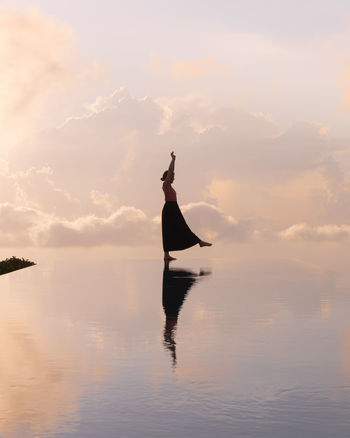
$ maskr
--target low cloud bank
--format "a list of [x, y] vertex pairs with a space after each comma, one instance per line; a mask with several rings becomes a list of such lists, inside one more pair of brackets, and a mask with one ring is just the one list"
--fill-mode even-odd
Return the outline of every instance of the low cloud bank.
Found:
[[[129, 206], [123, 206], [109, 215], [104, 217], [91, 214], [73, 220], [69, 220], [45, 213], [37, 209], [25, 207], [19, 207], [8, 203], [0, 204], [0, 246], [31, 246], [54, 247], [113, 245], [118, 246], [134, 246], [161, 245], [161, 226], [159, 217], [148, 217], [142, 210]], [[205, 203], [184, 205], [183, 211], [189, 224], [193, 227], [193, 231], [202, 238], [213, 238], [217, 241], [231, 242], [248, 240], [252, 238], [253, 232], [251, 225], [237, 221], [232, 216], [227, 216], [215, 206]]]
[[[134, 246], [161, 245], [161, 223], [160, 216], [154, 217], [149, 216], [141, 210], [132, 206], [123, 206], [107, 215], [101, 216], [94, 214], [83, 215], [70, 220], [32, 207], [22, 207], [9, 203], [1, 203], [0, 208], [0, 245], [4, 247], [22, 247], [29, 246], [52, 247], [66, 247], [79, 246], [84, 247], [104, 245], [119, 246]], [[305, 223], [295, 224], [277, 233], [252, 221], [239, 221], [224, 212], [215, 205], [204, 202], [186, 204], [181, 207], [187, 222], [193, 231], [202, 239], [227, 244], [260, 240], [271, 240], [275, 235], [281, 241], [338, 242], [344, 241], [350, 237], [350, 225], [341, 225], [331, 224], [319, 226], [312, 226]]]
[[331, 224], [320, 226], [311, 226], [307, 224], [303, 223], [304, 224], [295, 224], [279, 233], [279, 237], [283, 240], [296, 241], [312, 241], [316, 242], [329, 241], [342, 241], [348, 238], [350, 234], [350, 225], [339, 225]]

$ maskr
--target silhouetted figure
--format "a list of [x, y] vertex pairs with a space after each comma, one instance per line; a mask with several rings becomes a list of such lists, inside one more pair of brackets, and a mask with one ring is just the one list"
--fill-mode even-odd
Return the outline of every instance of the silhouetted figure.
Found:
[[173, 362], [173, 366], [176, 366], [176, 344], [175, 339], [179, 312], [184, 302], [189, 291], [194, 285], [200, 277], [211, 274], [210, 272], [201, 270], [199, 274], [183, 268], [169, 268], [169, 263], [165, 261], [164, 265], [162, 293], [162, 303], [166, 317], [164, 329], [164, 346], [170, 351]]
[[184, 250], [198, 244], [202, 247], [213, 245], [210, 243], [202, 240], [191, 231], [186, 222], [177, 203], [177, 197], [176, 192], [172, 186], [175, 176], [175, 161], [176, 157], [173, 151], [171, 153], [171, 161], [168, 170], [166, 170], [161, 178], [163, 182], [163, 189], [165, 197], [165, 203], [162, 212], [162, 235], [164, 255], [164, 260], [168, 261], [176, 259], [170, 256], [169, 251]]

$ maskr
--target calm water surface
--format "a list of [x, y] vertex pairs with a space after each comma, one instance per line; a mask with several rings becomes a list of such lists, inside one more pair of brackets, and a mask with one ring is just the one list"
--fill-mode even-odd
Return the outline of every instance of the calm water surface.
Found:
[[161, 261], [152, 260], [128, 261], [78, 258], [80, 260], [47, 260], [34, 267], [0, 277], [0, 335], [1, 343], [0, 368], [0, 437], [15, 437], [127, 437], [266, 437], [271, 438], [350, 437], [350, 274], [326, 269], [296, 261], [259, 259], [242, 262], [219, 260], [186, 260], [173, 262], [166, 270]]

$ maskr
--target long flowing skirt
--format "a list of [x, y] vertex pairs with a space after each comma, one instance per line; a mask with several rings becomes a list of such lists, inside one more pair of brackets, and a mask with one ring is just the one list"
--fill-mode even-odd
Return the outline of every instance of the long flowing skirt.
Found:
[[199, 243], [200, 239], [191, 231], [186, 222], [176, 201], [175, 202], [167, 201], [164, 205], [162, 212], [162, 229], [163, 247], [164, 251], [170, 251], [183, 250]]

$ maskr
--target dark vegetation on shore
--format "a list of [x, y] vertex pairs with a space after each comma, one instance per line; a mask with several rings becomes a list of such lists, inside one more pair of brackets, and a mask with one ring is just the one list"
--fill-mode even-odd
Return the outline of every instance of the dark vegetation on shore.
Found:
[[35, 265], [35, 263], [26, 259], [22, 258], [13, 257], [0, 261], [0, 275], [1, 275], [17, 270], [27, 267]]

